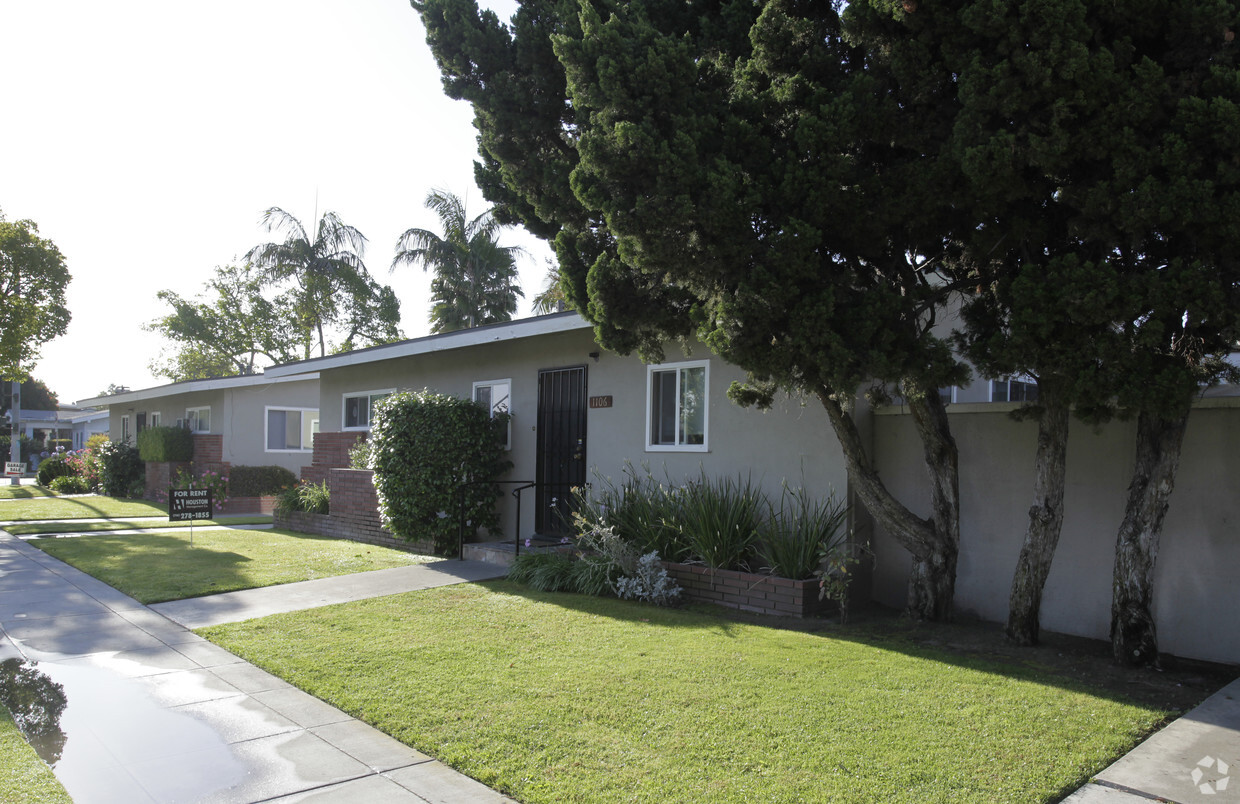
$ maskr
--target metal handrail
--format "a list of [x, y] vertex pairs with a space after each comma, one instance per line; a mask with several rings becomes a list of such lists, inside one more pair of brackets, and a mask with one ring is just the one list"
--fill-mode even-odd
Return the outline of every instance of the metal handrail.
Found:
[[472, 481], [458, 485], [457, 494], [459, 499], [458, 538], [458, 559], [463, 561], [463, 551], [465, 524], [465, 504], [464, 491], [467, 487], [481, 485], [512, 485], [517, 487], [511, 490], [511, 494], [516, 501], [516, 517], [514, 525], [514, 546], [516, 555], [520, 555], [521, 540], [520, 535], [521, 509], [521, 493], [530, 489], [541, 486], [550, 487], [575, 487], [579, 485], [589, 487], [589, 483], [580, 484], [566, 483], [552, 483], [540, 484], [536, 481], [526, 480], [508, 480], [506, 481]]

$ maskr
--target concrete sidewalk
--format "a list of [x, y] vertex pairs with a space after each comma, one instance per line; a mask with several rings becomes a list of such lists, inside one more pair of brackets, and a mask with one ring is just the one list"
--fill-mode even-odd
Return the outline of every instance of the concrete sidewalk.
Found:
[[1147, 804], [1151, 801], [1175, 802], [1179, 804], [1240, 802], [1240, 682], [1239, 678], [1217, 692], [1197, 707], [1156, 733], [1064, 800], [1064, 804]]
[[[67, 705], [58, 718], [59, 734], [37, 746], [77, 804], [168, 804], [172, 802], [500, 802], [510, 800], [191, 633], [187, 628], [16, 538], [0, 533], [0, 660], [20, 661], [63, 690]], [[450, 562], [440, 562], [397, 577], [386, 571], [362, 574], [329, 593], [329, 586], [300, 586], [297, 608], [498, 575], [503, 569], [462, 566], [456, 575]], [[217, 621], [268, 614], [279, 605], [262, 596], [243, 598], [220, 595], [200, 611], [191, 606], [180, 616]]]

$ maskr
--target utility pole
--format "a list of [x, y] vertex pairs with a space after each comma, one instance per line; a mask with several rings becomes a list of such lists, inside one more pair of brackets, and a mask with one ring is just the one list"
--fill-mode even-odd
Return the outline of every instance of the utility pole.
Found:
[[[21, 462], [20, 445], [20, 391], [21, 381], [13, 380], [10, 412], [11, 422], [11, 436], [10, 461], [16, 463]], [[12, 476], [10, 485], [16, 486], [20, 484], [20, 477]]]

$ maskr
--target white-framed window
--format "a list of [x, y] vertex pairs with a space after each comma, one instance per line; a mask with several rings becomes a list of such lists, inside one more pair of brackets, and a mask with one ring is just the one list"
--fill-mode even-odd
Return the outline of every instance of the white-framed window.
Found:
[[1028, 375], [1013, 376], [990, 381], [990, 402], [1033, 402], [1038, 400], [1038, 385]]
[[709, 366], [709, 360], [647, 366], [647, 383], [646, 450], [651, 451], [707, 451]]
[[130, 421], [130, 416], [124, 413], [121, 417], [121, 442], [128, 442], [131, 434]]
[[265, 452], [303, 452], [312, 450], [313, 434], [317, 432], [318, 418], [318, 410], [307, 408], [288, 408], [265, 406]]
[[161, 412], [155, 411], [150, 413], [150, 427], [160, 427], [162, 424], [162, 419]]
[[209, 433], [211, 430], [211, 425], [210, 406], [206, 407], [186, 408], [185, 425], [192, 433]]
[[[511, 414], [511, 379], [481, 381], [473, 383], [473, 400], [488, 410], [489, 414], [493, 418], [498, 414]], [[511, 418], [507, 425], [507, 433], [505, 443], [505, 449], [511, 449]]]
[[369, 430], [374, 406], [379, 401], [394, 393], [394, 389], [343, 394], [343, 413], [342, 430]]

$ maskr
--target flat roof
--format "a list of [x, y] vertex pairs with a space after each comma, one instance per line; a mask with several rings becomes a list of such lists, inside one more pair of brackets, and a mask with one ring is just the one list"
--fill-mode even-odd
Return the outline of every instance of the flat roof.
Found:
[[537, 336], [593, 328], [577, 312], [564, 312], [436, 334], [338, 354], [270, 367], [265, 370], [268, 377], [294, 377], [301, 374], [461, 348]]

